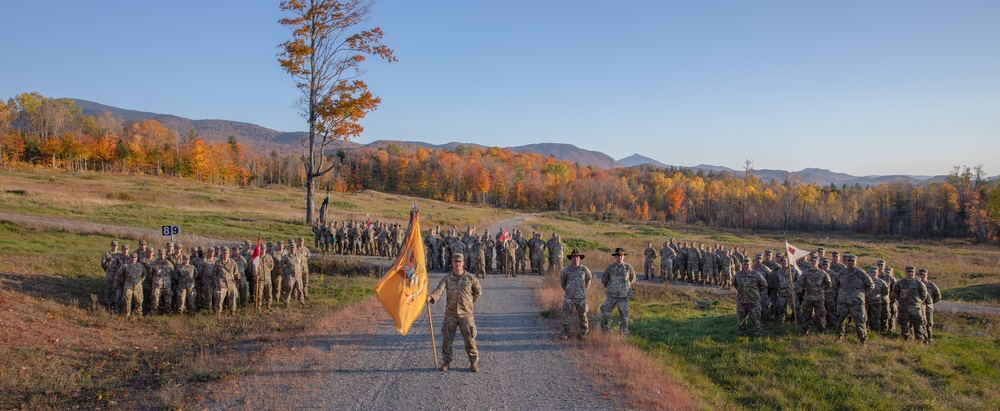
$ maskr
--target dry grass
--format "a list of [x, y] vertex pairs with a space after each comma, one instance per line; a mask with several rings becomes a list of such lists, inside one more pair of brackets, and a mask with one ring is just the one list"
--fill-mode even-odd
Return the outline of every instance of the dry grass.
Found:
[[[567, 344], [578, 367], [591, 376], [596, 389], [609, 398], [617, 399], [624, 402], [623, 406], [629, 409], [670, 410], [684, 410], [697, 408], [694, 400], [684, 387], [675, 379], [675, 372], [660, 365], [657, 360], [629, 341], [626, 335], [616, 332], [600, 332], [598, 305], [593, 302], [601, 299], [593, 286], [588, 296], [588, 315], [591, 319], [591, 331], [586, 339], [574, 341]], [[555, 278], [549, 278], [536, 292], [539, 305], [554, 328], [561, 328], [563, 292]]]

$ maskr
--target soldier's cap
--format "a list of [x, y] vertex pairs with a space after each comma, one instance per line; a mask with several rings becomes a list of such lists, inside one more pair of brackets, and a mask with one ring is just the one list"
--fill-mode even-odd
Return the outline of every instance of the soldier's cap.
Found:
[[918, 270], [917, 273], [920, 274], [926, 275], [928, 273], [928, 269], [924, 268], [922, 268]]
[[183, 247], [183, 244], [179, 243], [176, 243], [175, 246], [175, 248], [179, 249]]
[[216, 251], [215, 249], [211, 247], [208, 247], [203, 250], [206, 253], [215, 253]]
[[827, 258], [824, 258], [819, 261], [822, 263], [828, 263], [831, 261]]
[[112, 240], [111, 242], [111, 246], [118, 246], [119, 244], [117, 240]]
[[302, 237], [300, 237], [299, 236], [298, 241], [303, 242], [304, 242], [304, 238]]
[[772, 250], [765, 250], [764, 254], [769, 255], [771, 255], [773, 253]]
[[123, 248], [126, 250], [130, 249], [130, 245], [129, 244], [125, 244], [124, 243]]
[[855, 261], [856, 259], [856, 257], [852, 254], [845, 254], [844, 256], [844, 260], [847, 261]]
[[885, 269], [885, 273], [886, 272], [891, 274], [894, 270], [892, 267], [886, 267]]
[[138, 254], [134, 252], [128, 255], [132, 258], [138, 258]]
[[878, 259], [876, 262], [876, 265], [885, 265], [886, 261], [882, 259]]
[[453, 253], [451, 257], [451, 261], [455, 262], [456, 261], [460, 261], [464, 262], [464, 254], [460, 253]]
[[623, 248], [619, 247], [615, 249], [615, 251], [610, 255], [615, 256], [619, 256], [619, 255], [623, 256], [627, 256], [628, 254], [626, 250]]
[[182, 260], [190, 260], [190, 255], [188, 254], [183, 254], [182, 256]]
[[868, 272], [871, 273], [877, 273], [878, 270], [877, 267], [876, 267], [872, 266], [874, 267], [869, 267]]
[[825, 251], [825, 248], [823, 247], [819, 247], [818, 246], [817, 251]]
[[228, 246], [222, 246], [220, 249], [221, 252], [228, 252], [230, 250]]
[[808, 261], [818, 261], [818, 256], [816, 255], [810, 255], [808, 259], [810, 260]]
[[763, 256], [763, 254], [759, 253], [758, 252], [755, 256], [755, 260], [757, 258], [762, 258]]
[[839, 251], [836, 251], [832, 252], [832, 255], [835, 256], [839, 256], [840, 254], [840, 252]]
[[815, 252], [810, 252], [809, 255], [812, 256], [817, 255], [817, 253]]
[[577, 256], [582, 260], [585, 258], [585, 255], [580, 253], [578, 249], [573, 249], [571, 253], [568, 256], [567, 254], [567, 259], [571, 259], [572, 257]]
[[665, 246], [669, 245], [669, 241], [664, 241], [663, 244]]
[[913, 266], [906, 266], [905, 269], [906, 272], [913, 272], [915, 269], [915, 267]]
[[204, 248], [202, 246], [198, 246], [194, 248], [196, 249], [194, 250], [199, 251], [204, 251]]
[[292, 248], [297, 248], [296, 244], [295, 243], [292, 243], [290, 244], [289, 245], [290, 250]]
[[158, 254], [165, 254], [166, 252], [166, 250], [162, 248], [159, 248], [157, 251]]
[[744, 257], [742, 262], [745, 264], [749, 264], [751, 261], [752, 260], [748, 257]]
[[140, 240], [139, 244], [141, 245], [145, 245], [148, 243], [144, 240]]

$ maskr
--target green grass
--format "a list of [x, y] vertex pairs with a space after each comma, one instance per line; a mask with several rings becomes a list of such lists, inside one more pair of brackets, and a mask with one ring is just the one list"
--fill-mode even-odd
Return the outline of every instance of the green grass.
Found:
[[750, 339], [736, 337], [735, 305], [730, 298], [703, 309], [697, 309], [694, 300], [709, 297], [689, 294], [654, 293], [641, 300], [634, 300], [631, 339], [677, 375], [709, 408], [782, 409], [996, 409], [1000, 404], [1000, 369], [994, 366], [1000, 359], [995, 320], [970, 320], [955, 316], [938, 315], [936, 324], [951, 323], [948, 331], [937, 331], [933, 345], [904, 343], [895, 336], [882, 336], [871, 332], [867, 349], [860, 349], [851, 332], [838, 344], [831, 333], [803, 336], [795, 328], [770, 324], [765, 325], [765, 337]]
[[600, 243], [588, 240], [576, 238], [565, 238], [564, 242], [568, 251], [575, 249], [584, 250], [595, 250], [603, 252], [610, 253], [612, 249]]
[[954, 288], [950, 289], [942, 290], [942, 298], [945, 300], [956, 300], [970, 302], [997, 302], [1000, 298], [1000, 284], [996, 283], [980, 284]]

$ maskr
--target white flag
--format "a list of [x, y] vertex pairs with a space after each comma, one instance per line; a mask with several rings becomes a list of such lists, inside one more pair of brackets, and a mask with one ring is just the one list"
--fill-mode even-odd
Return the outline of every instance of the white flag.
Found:
[[798, 259], [809, 255], [809, 252], [796, 247], [791, 245], [786, 241], [786, 248], [788, 259], [790, 263], [798, 260]]

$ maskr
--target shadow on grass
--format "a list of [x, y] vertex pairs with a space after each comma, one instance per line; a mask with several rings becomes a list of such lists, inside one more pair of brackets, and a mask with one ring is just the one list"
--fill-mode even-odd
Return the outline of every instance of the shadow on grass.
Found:
[[65, 304], [86, 308], [92, 306], [91, 295], [100, 296], [103, 291], [104, 279], [96, 277], [67, 277], [47, 275], [26, 275], [2, 272], [0, 276], [0, 285], [17, 292], [36, 298], [53, 300]]

